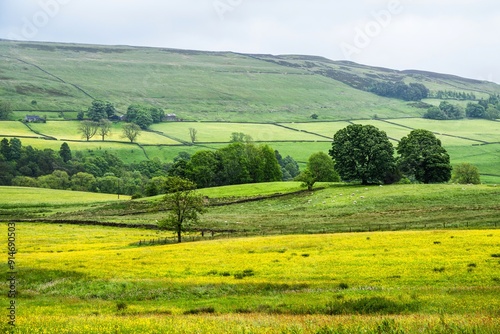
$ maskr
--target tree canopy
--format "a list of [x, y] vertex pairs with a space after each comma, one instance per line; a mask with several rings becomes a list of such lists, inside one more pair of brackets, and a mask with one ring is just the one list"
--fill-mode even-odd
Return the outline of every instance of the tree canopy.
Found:
[[328, 152], [335, 162], [335, 168], [343, 180], [348, 181], [360, 181], [364, 184], [375, 183], [383, 183], [387, 178], [387, 174], [395, 171], [394, 149], [387, 136], [386, 133], [371, 125], [361, 125], [355, 124], [338, 131], [333, 137], [332, 149]]
[[8, 120], [11, 115], [13, 111], [10, 103], [6, 101], [1, 101], [0, 99], [0, 120]]
[[168, 210], [168, 214], [166, 218], [158, 223], [159, 228], [164, 229], [171, 229], [176, 231], [178, 243], [182, 242], [182, 232], [186, 230], [187, 227], [198, 222], [199, 220], [199, 214], [205, 213], [204, 205], [204, 201], [203, 197], [195, 192], [196, 184], [188, 180], [176, 177], [172, 177], [167, 181], [169, 182], [168, 186], [170, 193], [166, 194], [163, 200], [163, 206]]
[[453, 172], [452, 178], [452, 182], [460, 184], [481, 184], [479, 171], [477, 167], [469, 163], [463, 163], [454, 167]]
[[88, 116], [92, 121], [97, 122], [101, 121], [103, 119], [108, 119], [113, 116], [115, 115], [116, 111], [115, 107], [110, 102], [99, 100], [94, 100], [88, 110], [87, 113]]
[[400, 156], [398, 160], [398, 165], [403, 174], [412, 180], [424, 183], [438, 183], [450, 181], [452, 168], [450, 164], [450, 158], [447, 152], [441, 145], [441, 141], [435, 137], [433, 133], [427, 130], [418, 129], [420, 130], [414, 130], [407, 136], [401, 139], [400, 143], [398, 144], [397, 151]]

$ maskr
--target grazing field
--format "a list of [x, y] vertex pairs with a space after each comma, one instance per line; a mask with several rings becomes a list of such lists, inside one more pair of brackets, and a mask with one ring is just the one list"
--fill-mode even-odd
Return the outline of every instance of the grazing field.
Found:
[[254, 141], [262, 142], [285, 141], [313, 141], [320, 140], [323, 138], [311, 134], [295, 131], [271, 124], [225, 123], [213, 123], [207, 122], [199, 123], [166, 123], [156, 124], [151, 127], [153, 130], [160, 131], [168, 135], [179, 138], [186, 142], [190, 142], [189, 128], [193, 128], [197, 130], [197, 138], [196, 142], [201, 143], [220, 142], [227, 143], [231, 138], [231, 134], [235, 132], [250, 135]]
[[[84, 141], [78, 131], [78, 121], [50, 121], [44, 124], [31, 124], [32, 129], [42, 135], [33, 132], [19, 122], [0, 122], [0, 135], [9, 137], [20, 136], [38, 137], [44, 135], [59, 139], [55, 141], [32, 138], [21, 138], [24, 146], [31, 145], [36, 148], [48, 148], [58, 150], [62, 141], [69, 141], [72, 151], [80, 151], [86, 154], [98, 154], [105, 151], [116, 153], [125, 163], [137, 162], [148, 159], [158, 158], [163, 161], [171, 161], [181, 152], [192, 154], [200, 150], [221, 148], [229, 143], [232, 132], [240, 132], [251, 135], [254, 141], [270, 145], [273, 149], [278, 150], [283, 157], [290, 155], [304, 167], [310, 155], [319, 151], [326, 152], [331, 148], [331, 139], [336, 132], [352, 123], [373, 125], [386, 132], [396, 147], [398, 141], [410, 132], [412, 128], [421, 128], [433, 131], [450, 154], [452, 166], [464, 162], [473, 163], [478, 167], [482, 177], [482, 182], [493, 184], [500, 184], [500, 172], [498, 168], [500, 161], [500, 122], [481, 120], [437, 121], [411, 118], [411, 119], [375, 120], [355, 120], [350, 122], [323, 122], [270, 124], [198, 122], [170, 122], [152, 125], [152, 131], [143, 131], [136, 142], [143, 147], [128, 143], [127, 139], [121, 137], [123, 123], [114, 124], [110, 135], [106, 137], [104, 143], [97, 135], [89, 142]], [[190, 144], [189, 128], [194, 128], [198, 131], [195, 145]]]
[[38, 137], [40, 136], [34, 133], [24, 124], [20, 122], [16, 121], [0, 121], [0, 136], [5, 137]]
[[[79, 123], [78, 121], [49, 121], [46, 123], [38, 123], [29, 125], [33, 128], [33, 130], [46, 136], [50, 136], [62, 141], [68, 140], [75, 141], [85, 141], [78, 129]], [[180, 143], [164, 136], [159, 135], [155, 133], [146, 131], [142, 131], [137, 140], [137, 143], [141, 144], [158, 145], [175, 145]], [[105, 141], [122, 142], [127, 143], [131, 142], [128, 139], [123, 137], [122, 132], [123, 123], [116, 123], [112, 126], [110, 135], [105, 137]], [[97, 134], [90, 141], [95, 142], [102, 141], [102, 138]]]
[[[159, 333], [163, 332], [180, 333], [244, 332], [261, 333], [332, 333], [357, 332], [375, 333], [402, 330], [406, 332], [441, 333], [459, 332], [494, 333], [500, 329], [498, 314], [500, 310], [500, 263], [493, 255], [497, 254], [500, 237], [499, 230], [460, 231], [378, 232], [352, 234], [283, 236], [211, 241], [161, 246], [131, 246], [137, 238], [156, 237], [156, 232], [130, 229], [122, 230], [106, 227], [18, 223], [16, 227], [19, 287], [17, 328], [19, 333], [61, 332], [98, 333]], [[6, 294], [6, 282], [1, 285], [2, 293]]]

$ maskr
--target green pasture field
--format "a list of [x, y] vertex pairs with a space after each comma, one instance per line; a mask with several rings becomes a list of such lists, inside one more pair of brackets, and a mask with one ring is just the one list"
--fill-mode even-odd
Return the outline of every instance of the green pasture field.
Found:
[[318, 136], [292, 130], [272, 124], [225, 123], [214, 123], [208, 122], [186, 123], [178, 122], [170, 123], [166, 123], [155, 124], [150, 128], [156, 131], [160, 131], [175, 138], [179, 138], [186, 142], [191, 142], [189, 133], [189, 129], [193, 128], [197, 130], [197, 143], [212, 143], [229, 142], [231, 138], [231, 134], [235, 132], [249, 134], [255, 142], [290, 141], [311, 141], [322, 140]]
[[[215, 237], [265, 235], [351, 232], [382, 230], [413, 230], [473, 228], [490, 228], [499, 227], [498, 214], [498, 199], [500, 188], [486, 185], [468, 186], [447, 184], [443, 185], [399, 185], [366, 187], [340, 184], [318, 184], [314, 191], [292, 195], [288, 193], [300, 190], [295, 182], [273, 184], [232, 186], [227, 188], [199, 189], [200, 194], [208, 197], [210, 203], [223, 206], [210, 206], [196, 227], [200, 229], [218, 231]], [[164, 218], [165, 213], [157, 210], [161, 207], [161, 196], [119, 204], [106, 204], [75, 212], [69, 212], [43, 217], [47, 219], [66, 220], [93, 220], [134, 224], [152, 224]], [[273, 194], [278, 196], [247, 202], [238, 202], [239, 196], [243, 199]], [[232, 231], [229, 235], [221, 232]], [[190, 236], [200, 236], [196, 233]]]
[[[113, 201], [117, 199], [117, 195], [71, 191], [56, 190], [41, 188], [33, 188], [4, 186], [0, 186], [0, 192], [1, 196], [0, 205], [19, 205], [28, 204], [34, 206], [39, 205], [41, 206], [67, 204], [76, 204], [99, 203]], [[121, 200], [129, 200], [131, 196], [120, 196]]]
[[[61, 141], [68, 140], [80, 140], [84, 141], [82, 134], [78, 131], [79, 121], [49, 121], [46, 123], [35, 123], [30, 125], [34, 131], [41, 133], [44, 135], [56, 138]], [[141, 132], [137, 139], [137, 143], [141, 144], [158, 145], [171, 145], [180, 144], [180, 143], [171, 139], [152, 132], [142, 131]], [[129, 143], [128, 139], [123, 137], [122, 133], [123, 123], [114, 123], [112, 127], [110, 135], [105, 137], [105, 141], [112, 141]], [[102, 138], [97, 134], [89, 141], [94, 142], [102, 141]]]
[[0, 121], [0, 136], [5, 137], [38, 137], [40, 136], [34, 133], [27, 127], [23, 123], [15, 121]]
[[417, 129], [425, 129], [436, 133], [456, 136], [484, 142], [495, 143], [500, 143], [500, 122], [475, 119], [452, 120], [446, 121], [442, 121], [422, 119], [397, 119], [395, 120], [391, 120], [391, 122]]
[[[71, 226], [60, 224], [16, 223], [16, 264], [18, 284], [17, 311], [17, 333], [57, 332], [62, 333], [136, 333], [139, 329], [143, 333], [270, 333], [390, 333], [398, 331], [408, 333], [494, 333], [500, 330], [498, 315], [500, 308], [500, 263], [493, 255], [498, 254], [499, 230], [477, 230], [383, 232], [263, 237], [156, 246], [133, 246], [135, 240], [159, 237], [154, 231], [90, 226]], [[1, 294], [7, 295], [7, 281], [0, 283]], [[4, 331], [7, 327], [5, 321], [1, 327]]]

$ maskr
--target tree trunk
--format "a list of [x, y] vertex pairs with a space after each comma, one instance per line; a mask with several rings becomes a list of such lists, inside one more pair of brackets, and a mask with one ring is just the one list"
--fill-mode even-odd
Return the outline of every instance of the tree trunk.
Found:
[[182, 241], [181, 230], [179, 229], [178, 228], [177, 233], [178, 243], [181, 243]]

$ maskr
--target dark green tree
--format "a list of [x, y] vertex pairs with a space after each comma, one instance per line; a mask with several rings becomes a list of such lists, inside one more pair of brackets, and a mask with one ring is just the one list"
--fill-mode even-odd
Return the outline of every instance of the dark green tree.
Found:
[[466, 116], [470, 118], [485, 118], [486, 114], [486, 110], [482, 105], [475, 103], [468, 103], [467, 107], [466, 108]]
[[0, 142], [0, 153], [4, 158], [5, 160], [10, 161], [10, 154], [11, 150], [9, 141], [7, 138], [3, 138]]
[[182, 241], [182, 234], [190, 225], [195, 224], [199, 221], [199, 215], [205, 213], [204, 202], [204, 198], [195, 192], [196, 185], [191, 181], [176, 177], [169, 178], [169, 184], [168, 186], [170, 193], [164, 197], [162, 206], [168, 210], [168, 215], [164, 220], [157, 222], [160, 229], [173, 229], [177, 235], [177, 239], [180, 244]]
[[306, 168], [305, 170], [298, 175], [294, 180], [302, 182], [301, 187], [306, 187], [308, 191], [312, 191], [313, 189], [314, 184], [316, 183], [316, 179], [312, 172], [308, 169]]
[[67, 162], [71, 160], [72, 158], [72, 153], [69, 146], [65, 141], [61, 146], [59, 152], [59, 156], [64, 160], [62, 161]]
[[205, 188], [207, 187], [216, 186], [218, 182], [217, 178], [219, 170], [221, 169], [220, 162], [219, 158], [216, 152], [212, 151], [205, 150], [196, 152], [190, 159], [187, 168], [189, 175], [189, 179], [196, 183], [198, 188]]
[[9, 142], [10, 146], [10, 154], [9, 159], [15, 161], [19, 160], [21, 158], [22, 150], [22, 143], [20, 139], [16, 138], [11, 138]]
[[275, 154], [274, 150], [268, 145], [260, 145], [259, 148], [260, 153], [263, 164], [264, 176], [261, 182], [272, 182], [281, 181], [283, 177], [282, 171]]
[[350, 125], [336, 133], [333, 140], [332, 147], [329, 153], [335, 162], [335, 168], [343, 180], [348, 181], [360, 181], [364, 184], [385, 182], [388, 171], [393, 171], [395, 168], [394, 149], [387, 136], [386, 133], [371, 125], [357, 125]]
[[107, 119], [108, 115], [106, 111], [106, 102], [105, 102], [101, 100], [94, 100], [89, 108], [87, 112], [87, 115], [89, 119], [95, 122], [98, 122], [103, 119]]
[[338, 174], [335, 169], [335, 164], [330, 156], [323, 152], [318, 152], [311, 155], [308, 160], [307, 168], [311, 173], [317, 182], [339, 182], [340, 178]]
[[407, 136], [401, 139], [400, 143], [398, 144], [397, 151], [399, 155], [398, 164], [399, 168], [403, 174], [411, 180], [415, 180], [424, 183], [440, 183], [450, 181], [452, 168], [450, 164], [450, 158], [447, 152], [441, 145], [441, 141], [435, 137], [433, 133], [427, 130], [414, 130]]
[[424, 118], [429, 119], [440, 120], [444, 120], [448, 119], [447, 115], [438, 107], [434, 106], [427, 109], [427, 111], [423, 116]]
[[453, 172], [452, 178], [452, 182], [460, 184], [481, 184], [479, 171], [477, 167], [471, 164], [467, 163], [463, 163], [454, 167]]
[[165, 116], [165, 113], [163, 109], [156, 107], [150, 107], [149, 109], [152, 119], [153, 123], [161, 123], [163, 120]]
[[8, 120], [11, 115], [12, 115], [12, 108], [10, 103], [5, 101], [0, 101], [0, 120]]
[[153, 118], [150, 109], [146, 106], [134, 104], [128, 107], [127, 111], [126, 116], [127, 121], [133, 123], [137, 124], [141, 129], [147, 129], [153, 122]]
[[221, 185], [242, 184], [253, 182], [250, 174], [248, 157], [245, 144], [237, 142], [218, 150], [218, 154], [220, 158], [222, 167], [220, 174]]

